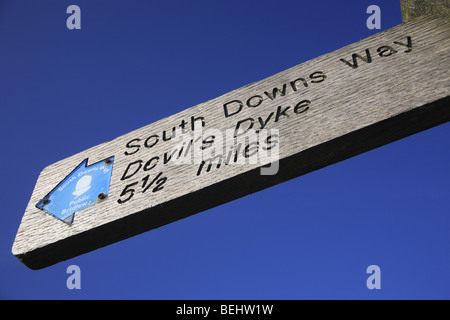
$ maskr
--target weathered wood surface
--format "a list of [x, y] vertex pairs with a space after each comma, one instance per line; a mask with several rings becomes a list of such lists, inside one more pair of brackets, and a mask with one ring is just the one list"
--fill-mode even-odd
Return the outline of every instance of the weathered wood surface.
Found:
[[450, 21], [450, 0], [400, 0], [403, 22], [407, 22], [418, 17], [425, 15], [429, 15], [437, 17], [441, 17]]
[[[20, 226], [12, 250], [15, 255], [31, 269], [39, 269], [177, 220], [318, 169], [448, 121], [450, 117], [449, 99], [450, 29], [446, 20], [431, 20], [419, 19], [400, 25], [257, 82], [238, 89], [58, 162], [44, 169], [40, 175]], [[173, 127], [184, 130], [186, 136], [192, 136], [192, 127], [219, 130], [235, 129], [238, 122], [250, 118], [254, 118], [254, 130], [265, 124], [265, 129], [279, 129], [277, 142], [279, 149], [279, 172], [275, 175], [260, 175], [262, 163], [213, 166], [208, 173], [205, 166], [201, 171], [198, 163], [179, 165], [163, 161], [177, 144], [175, 140], [162, 141], [163, 130], [169, 136]], [[73, 225], [69, 226], [35, 207], [36, 203], [44, 197], [78, 165], [88, 157], [90, 165], [111, 156], [115, 157], [108, 200], [76, 213]], [[154, 157], [160, 158], [148, 163], [146, 172], [142, 169], [130, 178], [126, 178], [128, 166], [141, 160], [143, 164]], [[236, 115], [230, 107], [226, 118], [223, 105], [234, 100], [242, 100], [242, 110]], [[160, 174], [157, 180], [145, 193], [142, 186]], [[125, 201], [130, 194], [125, 187], [133, 183], [134, 194], [130, 200]], [[285, 93], [273, 97], [274, 88], [284, 89]], [[367, 61], [353, 55], [358, 54]]]

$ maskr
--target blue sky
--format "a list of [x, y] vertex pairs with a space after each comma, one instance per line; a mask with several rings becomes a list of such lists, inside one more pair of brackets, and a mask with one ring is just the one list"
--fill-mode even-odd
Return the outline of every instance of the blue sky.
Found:
[[[38, 271], [31, 271], [12, 255], [11, 249], [17, 230], [39, 174], [47, 165], [213, 98], [379, 32], [366, 27], [366, 8], [374, 3], [381, 8], [382, 31], [401, 23], [400, 1], [384, 0], [303, 1], [128, 1], [44, 0], [40, 1], [4, 0], [0, 2], [0, 136], [2, 148], [1, 167], [0, 298], [5, 299], [450, 299], [450, 251], [449, 124], [442, 125], [320, 170], [129, 239]], [[71, 3], [81, 7], [81, 30], [68, 30], [66, 9]], [[72, 264], [81, 268], [81, 291], [66, 288], [67, 269]], [[368, 290], [366, 268], [377, 264], [381, 269], [381, 290]]]

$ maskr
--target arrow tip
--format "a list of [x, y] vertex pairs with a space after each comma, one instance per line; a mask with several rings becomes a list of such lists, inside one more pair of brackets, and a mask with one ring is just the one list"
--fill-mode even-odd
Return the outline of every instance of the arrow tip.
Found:
[[75, 211], [74, 213], [64, 219], [62, 219], [62, 221], [69, 225], [72, 225], [74, 219]]

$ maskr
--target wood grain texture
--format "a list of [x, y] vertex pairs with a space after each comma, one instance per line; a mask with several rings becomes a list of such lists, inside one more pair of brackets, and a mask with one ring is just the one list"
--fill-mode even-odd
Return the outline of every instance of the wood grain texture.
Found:
[[[431, 19], [418, 19], [395, 27], [353, 44], [306, 62], [265, 79], [248, 85], [65, 159], [47, 167], [41, 172], [19, 228], [11, 251], [25, 264], [32, 269], [39, 269], [161, 226], [329, 165], [448, 121], [450, 117], [449, 99], [450, 83], [449, 65], [450, 29], [447, 20]], [[238, 122], [253, 118], [255, 128], [263, 123], [266, 129], [278, 129], [279, 169], [277, 175], [260, 175], [260, 168], [266, 161], [250, 164], [223, 165], [219, 168], [214, 167], [207, 173], [205, 169], [199, 174], [199, 164], [164, 164], [164, 154], [169, 155], [177, 145], [176, 139], [162, 141], [163, 131], [168, 135], [184, 121], [187, 137], [192, 134], [192, 124], [200, 127], [204, 124], [203, 130], [215, 129], [221, 132], [235, 129]], [[78, 165], [88, 157], [90, 165], [111, 156], [115, 157], [108, 200], [76, 213], [74, 223], [70, 226], [35, 207], [36, 203], [44, 197]], [[123, 179], [131, 162], [144, 164], [153, 157], [160, 159], [150, 163], [154, 167], [147, 171], [141, 170], [129, 179]], [[163, 189], [153, 192], [153, 186], [144, 193], [141, 186], [149, 174], [148, 182], [161, 173], [166, 179]], [[239, 99], [244, 104], [241, 111], [226, 117], [223, 104]], [[135, 182], [136, 191], [131, 199], [120, 203], [127, 185]], [[309, 100], [308, 109], [300, 108], [294, 113], [294, 107], [304, 100]], [[285, 91], [272, 99], [274, 87], [282, 90], [285, 84]], [[158, 134], [159, 141], [151, 147], [156, 138], [148, 138]], [[137, 147], [127, 148], [127, 144], [141, 146], [136, 153]]]
[[429, 15], [446, 19], [449, 21], [450, 19], [450, 0], [400, 0], [401, 5], [401, 9], [403, 22], [407, 22], [418, 17], [425, 15]]

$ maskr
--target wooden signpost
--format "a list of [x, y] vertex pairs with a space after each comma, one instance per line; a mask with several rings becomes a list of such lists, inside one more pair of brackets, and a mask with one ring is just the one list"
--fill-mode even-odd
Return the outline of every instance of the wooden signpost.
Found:
[[449, 95], [450, 89], [450, 28], [448, 20], [428, 17], [413, 20], [226, 94], [82, 152], [45, 168], [39, 177], [16, 236], [11, 252], [30, 268], [39, 269], [161, 226], [348, 158], [448, 121], [450, 117]]

